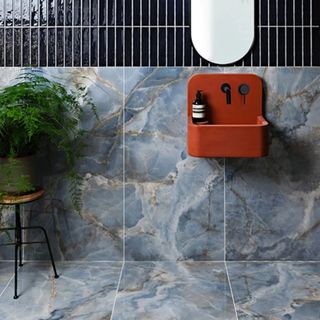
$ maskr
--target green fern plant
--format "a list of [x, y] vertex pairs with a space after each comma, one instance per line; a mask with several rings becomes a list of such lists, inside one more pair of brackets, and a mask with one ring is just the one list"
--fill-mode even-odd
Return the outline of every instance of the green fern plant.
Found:
[[[31, 72], [27, 71], [18, 76], [13, 85], [0, 89], [0, 157], [11, 158], [22, 157], [32, 155], [48, 145], [51, 145], [64, 153], [68, 169], [68, 176], [70, 179], [70, 192], [73, 205], [76, 210], [80, 212], [81, 206], [81, 192], [82, 180], [75, 170], [76, 161], [82, 156], [82, 152], [84, 147], [83, 140], [85, 133], [79, 126], [82, 115], [84, 111], [82, 105], [88, 106], [98, 120], [96, 108], [92, 101], [87, 95], [85, 88], [82, 87], [73, 91], [68, 91], [59, 83], [51, 81], [36, 71]], [[28, 186], [21, 182], [21, 191], [25, 190]]]

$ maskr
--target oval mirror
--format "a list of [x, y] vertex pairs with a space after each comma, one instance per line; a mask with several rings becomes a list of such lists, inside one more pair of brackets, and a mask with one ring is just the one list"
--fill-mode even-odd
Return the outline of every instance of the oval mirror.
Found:
[[191, 35], [193, 44], [198, 53], [207, 60], [216, 64], [228, 64], [236, 62], [245, 56], [252, 46], [254, 39], [254, 0], [191, 0]]

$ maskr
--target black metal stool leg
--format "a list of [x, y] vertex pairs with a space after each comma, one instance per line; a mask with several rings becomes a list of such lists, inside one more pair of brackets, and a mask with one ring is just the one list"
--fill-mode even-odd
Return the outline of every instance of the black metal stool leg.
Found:
[[39, 227], [43, 232], [45, 236], [48, 249], [51, 261], [55, 276], [55, 278], [59, 278], [59, 274], [58, 276], [57, 272], [54, 260], [53, 255], [50, 244], [47, 233], [45, 229], [46, 228], [40, 227]]
[[18, 252], [20, 249], [20, 265], [22, 260], [21, 255], [22, 257], [21, 250], [22, 245], [21, 242], [21, 236], [22, 232], [21, 228], [20, 211], [20, 205], [16, 205], [15, 208], [15, 216], [16, 220], [15, 231], [15, 271], [14, 290], [14, 299], [18, 299], [18, 292], [17, 294], [18, 288]]

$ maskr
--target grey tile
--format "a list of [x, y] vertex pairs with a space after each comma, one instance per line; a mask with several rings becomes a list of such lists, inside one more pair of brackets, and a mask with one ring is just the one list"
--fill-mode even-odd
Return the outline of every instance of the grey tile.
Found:
[[52, 270], [50, 264], [38, 262], [39, 263], [26, 263], [19, 271], [19, 290], [20, 296], [17, 300], [13, 300], [13, 281], [1, 297], [0, 304], [1, 319], [5, 320], [22, 319], [28, 320], [45, 319], [90, 319], [94, 320], [103, 319], [110, 319], [111, 315], [122, 264], [117, 262], [109, 263], [59, 263], [57, 267], [60, 278], [55, 280], [52, 276]]
[[149, 319], [150, 320], [191, 320], [198, 319], [235, 320], [236, 316], [231, 296], [224, 265], [223, 263], [195, 262], [127, 262], [124, 269], [116, 302], [113, 320]]
[[228, 262], [228, 268], [239, 320], [264, 320], [268, 319], [295, 320], [314, 320], [320, 318], [320, 262], [302, 262], [260, 263], [246, 262], [242, 263], [238, 262]]
[[[12, 277], [14, 273], [14, 264], [11, 262], [5, 262], [1, 261], [0, 264], [0, 293], [2, 293], [5, 289]], [[0, 299], [1, 301], [1, 296]]]

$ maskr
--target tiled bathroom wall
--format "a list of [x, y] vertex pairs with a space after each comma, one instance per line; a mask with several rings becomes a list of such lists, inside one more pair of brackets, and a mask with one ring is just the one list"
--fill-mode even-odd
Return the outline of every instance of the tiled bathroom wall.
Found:
[[[205, 66], [212, 65], [200, 57], [192, 45], [190, 19], [190, 0], [19, 0], [0, 0], [0, 66], [150, 66]], [[242, 66], [320, 66], [320, 15], [320, 4], [318, 0], [255, 0], [256, 39], [252, 50], [240, 61], [235, 65]]]
[[[47, 195], [44, 202], [25, 211], [26, 222], [43, 225], [48, 228], [57, 259], [68, 260], [121, 261], [124, 254], [127, 261], [176, 261], [185, 260], [208, 261], [239, 260], [320, 260], [317, 246], [320, 216], [319, 205], [320, 109], [320, 77], [318, 68], [295, 69], [291, 68], [148, 68], [68, 69], [43, 69], [51, 78], [60, 81], [69, 87], [84, 84], [97, 105], [101, 118], [99, 124], [89, 117], [84, 117], [83, 126], [90, 131], [86, 156], [78, 165], [79, 171], [85, 178], [82, 217], [72, 211], [66, 190], [66, 183], [62, 178], [63, 168], [57, 155], [53, 157], [54, 171], [46, 180]], [[254, 73], [263, 78], [265, 98], [264, 105], [266, 117], [271, 122], [270, 137], [270, 153], [268, 157], [259, 159], [201, 159], [188, 156], [186, 136], [186, 99], [187, 81], [193, 73], [217, 73], [226, 72]], [[27, 259], [47, 259], [46, 247], [36, 246], [25, 251]], [[20, 69], [1, 69], [1, 85], [5, 84]], [[2, 260], [12, 256], [12, 250], [0, 252]]]

